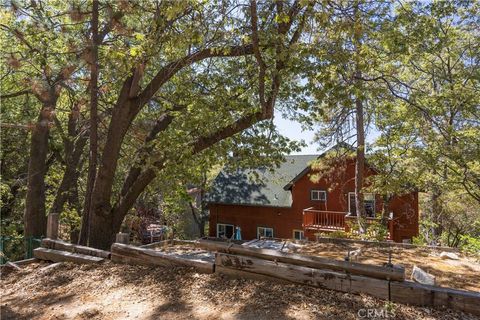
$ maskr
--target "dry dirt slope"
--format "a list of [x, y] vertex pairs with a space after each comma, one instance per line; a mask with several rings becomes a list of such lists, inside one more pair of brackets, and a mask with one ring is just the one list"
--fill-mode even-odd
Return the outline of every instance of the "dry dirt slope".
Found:
[[[2, 275], [1, 319], [211, 319], [358, 319], [358, 310], [370, 308], [385, 309], [385, 302], [365, 296], [359, 296], [300, 286], [242, 280], [224, 279], [218, 276], [198, 274], [191, 270], [182, 268], [154, 268], [135, 266], [117, 265], [109, 262], [103, 265], [89, 266], [85, 265], [61, 264], [53, 268], [43, 269], [49, 264], [37, 263], [25, 266], [23, 270]], [[472, 316], [448, 310], [417, 308], [395, 304], [391, 305], [396, 315], [395, 319], [476, 319]]]

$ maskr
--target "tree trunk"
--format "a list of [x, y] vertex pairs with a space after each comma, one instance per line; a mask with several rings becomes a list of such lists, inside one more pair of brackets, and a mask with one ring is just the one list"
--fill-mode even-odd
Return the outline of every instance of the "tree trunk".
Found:
[[83, 245], [87, 245], [88, 241], [90, 226], [91, 206], [92, 194], [94, 186], [97, 168], [98, 136], [98, 76], [99, 72], [98, 67], [98, 47], [99, 37], [98, 33], [99, 13], [99, 4], [98, 0], [94, 0], [92, 8], [92, 22], [91, 26], [92, 36], [92, 45], [90, 67], [90, 128], [89, 163], [87, 183], [84, 205], [84, 209], [82, 217], [82, 225], [79, 237], [79, 244]]
[[363, 108], [363, 104], [360, 98], [356, 98], [356, 125], [357, 145], [356, 152], [355, 175], [355, 203], [357, 215], [357, 221], [359, 226], [359, 230], [360, 234], [364, 234], [366, 230], [366, 215], [364, 203], [364, 197], [362, 191], [364, 180], [365, 154], [365, 142], [364, 127]]
[[205, 222], [203, 219], [199, 225], [199, 237], [201, 238], [205, 237]]
[[362, 72], [360, 68], [362, 32], [360, 14], [359, 1], [355, 1], [354, 12], [354, 20], [353, 41], [355, 49], [354, 55], [355, 61], [355, 67], [354, 82], [356, 91], [355, 94], [356, 131], [357, 145], [356, 152], [355, 175], [355, 202], [357, 217], [360, 235], [366, 233], [366, 215], [362, 190], [364, 182], [365, 152], [365, 138], [364, 115], [364, 108], [362, 98], [363, 89], [361, 84], [362, 78]]
[[[53, 213], [61, 213], [66, 202], [69, 201], [69, 204], [73, 207], [78, 208], [78, 197], [73, 195], [77, 192], [76, 188], [78, 179], [80, 174], [80, 165], [83, 151], [87, 140], [85, 135], [78, 138], [76, 145], [74, 146], [70, 139], [66, 142], [72, 144], [65, 147], [66, 168], [52, 205], [50, 212]], [[68, 138], [74, 138], [71, 136]]]
[[28, 169], [28, 180], [24, 218], [24, 233], [25, 237], [40, 237], [46, 235], [46, 226], [45, 191], [45, 176], [47, 169], [47, 162], [48, 142], [51, 113], [54, 110], [50, 104], [44, 104], [35, 127], [31, 133], [30, 155]]
[[[108, 248], [112, 242], [102, 243], [105, 235], [97, 233], [104, 227], [97, 226], [95, 221], [105, 219], [106, 215], [114, 215], [121, 216], [129, 210], [134, 203], [128, 200], [130, 208], [117, 213], [112, 211], [111, 199], [115, 174], [118, 163], [122, 143], [131, 121], [129, 114], [130, 103], [122, 101], [127, 98], [120, 96], [119, 101], [120, 105], [115, 106], [113, 112], [106, 140], [92, 190], [89, 217], [90, 221], [88, 225], [88, 241], [89, 245], [97, 248]], [[130, 86], [127, 83], [121, 91], [125, 94], [125, 88]], [[114, 221], [112, 216], [107, 219]], [[111, 229], [108, 233], [114, 233]], [[126, 202], [122, 198], [121, 202]], [[91, 218], [94, 216], [99, 216], [96, 218]], [[116, 224], [121, 225], [121, 222]]]
[[442, 229], [442, 210], [443, 212], [442, 205], [440, 200], [441, 192], [438, 186], [434, 186], [430, 196], [430, 217], [431, 221], [434, 225], [432, 227], [431, 231], [432, 235], [431, 240], [432, 244], [436, 244], [441, 237]]
[[115, 240], [115, 234], [120, 230], [120, 225], [114, 224], [113, 221], [113, 216], [108, 208], [98, 208], [94, 211], [92, 211], [92, 215], [90, 217], [90, 222], [91, 224], [88, 245], [92, 247], [104, 250], [109, 250], [110, 246]]
[[[205, 220], [204, 218], [201, 210], [197, 210], [191, 201], [190, 200], [189, 204], [192, 216], [194, 221], [198, 228], [199, 232], [199, 237], [201, 238], [205, 236], [205, 231], [204, 233], [205, 225]], [[197, 215], [196, 211], [200, 211]]]
[[73, 189], [78, 179], [79, 173], [76, 167], [73, 168], [67, 165], [60, 185], [58, 189], [51, 208], [50, 211], [52, 213], [57, 213], [61, 214], [64, 208], [65, 204], [70, 197], [70, 193], [73, 192]]

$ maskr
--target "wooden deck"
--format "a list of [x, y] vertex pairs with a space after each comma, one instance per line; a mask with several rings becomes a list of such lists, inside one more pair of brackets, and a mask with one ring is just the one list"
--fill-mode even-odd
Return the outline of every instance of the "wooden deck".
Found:
[[347, 214], [346, 212], [326, 211], [322, 211], [310, 208], [303, 210], [303, 225], [304, 229], [323, 231], [330, 231], [345, 230], [345, 217]]
[[[350, 216], [348, 212], [329, 211], [317, 210], [313, 208], [308, 208], [303, 210], [303, 228], [307, 231], [329, 232], [338, 231], [349, 231], [351, 225], [356, 223], [356, 216]], [[387, 240], [391, 240], [393, 237], [393, 221], [388, 219], [388, 233]], [[377, 218], [367, 217], [366, 220], [367, 225], [370, 225], [381, 220]]]

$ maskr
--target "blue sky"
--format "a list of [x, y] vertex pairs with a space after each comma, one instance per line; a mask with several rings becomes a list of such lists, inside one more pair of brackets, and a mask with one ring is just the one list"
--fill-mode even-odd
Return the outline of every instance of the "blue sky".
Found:
[[[287, 137], [292, 140], [296, 140], [298, 141], [303, 140], [308, 144], [299, 152], [295, 152], [292, 154], [319, 154], [324, 150], [318, 150], [318, 145], [313, 142], [315, 131], [303, 131], [299, 122], [283, 118], [280, 113], [276, 112], [274, 122], [278, 129], [281, 134]], [[379, 136], [380, 132], [375, 129], [371, 129], [367, 134], [366, 139], [367, 143], [372, 143]]]
[[316, 154], [322, 152], [318, 150], [317, 151], [318, 145], [313, 144], [314, 131], [302, 131], [301, 125], [298, 122], [287, 119], [282, 118], [280, 114], [275, 114], [274, 122], [278, 129], [281, 134], [293, 140], [303, 140], [308, 144], [301, 151], [293, 154]]

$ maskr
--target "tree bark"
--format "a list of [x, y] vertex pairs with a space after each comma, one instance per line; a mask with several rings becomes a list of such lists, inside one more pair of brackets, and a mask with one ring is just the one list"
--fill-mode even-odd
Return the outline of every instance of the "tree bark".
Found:
[[441, 192], [439, 187], [435, 185], [432, 189], [430, 196], [430, 218], [432, 223], [433, 223], [431, 231], [431, 244], [435, 245], [438, 241], [443, 231], [442, 225], [442, 216], [443, 210], [441, 200]]
[[[197, 210], [192, 202], [193, 201], [189, 201], [189, 206], [191, 211], [192, 217], [199, 230], [199, 237], [201, 238], [205, 236], [205, 218], [201, 209], [199, 210]], [[198, 215], [196, 211], [201, 211], [198, 213]]]
[[83, 245], [87, 245], [89, 237], [92, 193], [94, 187], [97, 168], [98, 136], [98, 77], [99, 73], [98, 66], [98, 53], [99, 37], [98, 33], [99, 15], [99, 4], [98, 0], [94, 0], [92, 7], [92, 19], [91, 27], [92, 37], [90, 69], [90, 127], [89, 132], [90, 136], [89, 143], [89, 163], [87, 183], [81, 229], [79, 237], [79, 244]]
[[[77, 190], [77, 183], [80, 173], [80, 166], [83, 153], [87, 140], [86, 134], [81, 134], [79, 128], [79, 107], [74, 105], [69, 115], [67, 130], [67, 135], [62, 135], [65, 153], [65, 171], [63, 175], [62, 180], [58, 189], [49, 213], [61, 213], [67, 201], [77, 209], [79, 204], [74, 202], [78, 201]], [[61, 125], [57, 119], [56, 121], [57, 126]]]
[[364, 125], [363, 108], [363, 104], [360, 98], [356, 98], [356, 124], [357, 146], [356, 151], [355, 174], [355, 201], [357, 216], [357, 220], [359, 228], [359, 233], [364, 234], [366, 230], [366, 215], [364, 203], [364, 198], [362, 190], [364, 182], [365, 153], [365, 144]]
[[61, 214], [64, 208], [65, 204], [71, 197], [71, 193], [76, 191], [74, 189], [79, 177], [79, 170], [75, 164], [67, 164], [61, 183], [58, 189], [53, 202], [52, 206], [50, 210], [51, 213], [57, 213]]
[[41, 237], [46, 235], [46, 227], [45, 190], [45, 176], [47, 169], [47, 162], [48, 144], [49, 130], [51, 115], [55, 105], [56, 102], [44, 103], [36, 124], [31, 133], [30, 155], [28, 169], [28, 179], [25, 210], [24, 217], [24, 237]]
[[365, 151], [364, 105], [361, 97], [363, 88], [361, 84], [362, 72], [360, 68], [361, 50], [361, 40], [362, 36], [361, 32], [360, 6], [359, 1], [356, 0], [354, 10], [353, 41], [355, 50], [354, 54], [355, 62], [354, 84], [356, 89], [355, 96], [356, 131], [357, 144], [356, 151], [355, 174], [355, 202], [357, 217], [360, 235], [366, 233], [366, 215], [364, 203], [364, 198], [362, 190], [364, 183]]

